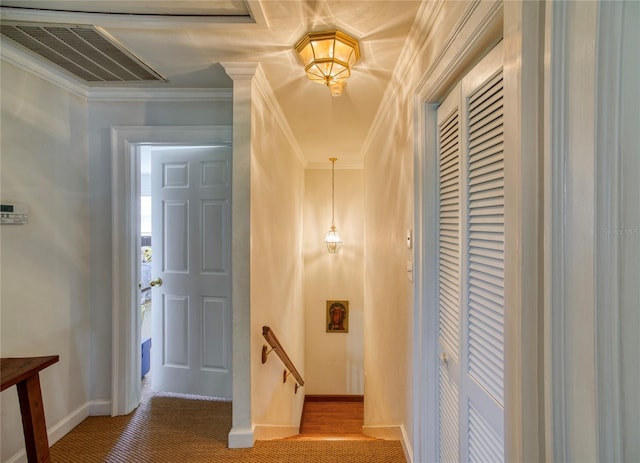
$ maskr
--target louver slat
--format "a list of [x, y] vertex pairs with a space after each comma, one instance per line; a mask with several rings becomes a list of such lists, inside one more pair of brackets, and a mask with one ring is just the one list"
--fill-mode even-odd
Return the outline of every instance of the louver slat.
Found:
[[468, 411], [469, 419], [469, 461], [474, 463], [477, 462], [493, 462], [497, 463], [504, 462], [504, 455], [503, 451], [504, 445], [498, 434], [492, 429], [490, 425], [474, 407], [470, 402]]
[[88, 82], [99, 81], [102, 79], [74, 63], [58, 51], [44, 44], [27, 31], [17, 27], [3, 24], [1, 30], [3, 35], [11, 39], [17, 43], [55, 64]]
[[107, 81], [138, 80], [132, 75], [121, 76], [119, 67], [111, 63], [102, 63], [96, 62], [96, 57], [101, 54], [96, 50], [89, 50], [93, 53], [87, 53], [87, 44], [74, 33], [74, 29], [78, 30], [80, 28], [48, 27], [44, 27], [41, 34], [43, 42], [51, 41], [54, 38], [60, 42], [56, 48], [60, 50], [64, 50], [64, 55], [78, 65], [97, 76], [102, 81]]
[[118, 73], [122, 76], [134, 76], [127, 78], [123, 78], [123, 80], [160, 80], [151, 72], [137, 60], [131, 57], [101, 35], [91, 30], [83, 28], [72, 28], [73, 32], [83, 39], [86, 43], [84, 49], [91, 53], [98, 59], [104, 60], [103, 63], [107, 64], [111, 61], [119, 67]]
[[448, 380], [448, 374], [445, 366], [441, 366], [439, 374], [439, 395], [440, 399], [439, 416], [439, 461], [444, 462], [460, 462], [458, 441], [459, 431], [458, 408], [458, 388], [454, 381]]
[[439, 330], [440, 338], [450, 355], [455, 359], [459, 358], [459, 318], [460, 296], [459, 290], [460, 274], [459, 238], [460, 234], [460, 173], [459, 164], [458, 113], [456, 112], [439, 125], [439, 151], [440, 155], [439, 170], [440, 199], [439, 214], [439, 255], [438, 259], [439, 271]]
[[[504, 401], [503, 395], [504, 331], [504, 178], [502, 76], [499, 72], [468, 98], [468, 158], [469, 164], [468, 177], [469, 201], [467, 207], [468, 245], [468, 285], [469, 297], [467, 322], [468, 344], [468, 374], [503, 407]], [[490, 438], [480, 426], [482, 418], [476, 413], [477, 423], [470, 418], [470, 460], [475, 461], [499, 461], [501, 446], [492, 447]]]

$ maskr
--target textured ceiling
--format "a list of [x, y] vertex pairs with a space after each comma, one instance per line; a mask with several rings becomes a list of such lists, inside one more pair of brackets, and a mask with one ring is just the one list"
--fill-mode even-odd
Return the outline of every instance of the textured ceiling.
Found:
[[[362, 163], [361, 149], [421, 2], [412, 0], [337, 1], [331, 0], [304, 1], [292, 0], [164, 1], [144, 0], [140, 1], [22, 0], [2, 0], [2, 19], [43, 22], [63, 22], [98, 26], [165, 78], [167, 82], [128, 84], [126, 86], [150, 86], [156, 88], [229, 88], [233, 85], [219, 62], [256, 61], [260, 63], [304, 156], [311, 165], [322, 164], [330, 165], [328, 158], [333, 155], [339, 158], [336, 167]], [[328, 88], [308, 81], [293, 49], [296, 42], [308, 31], [316, 31], [333, 28], [339, 29], [359, 39], [362, 57], [353, 69], [344, 94], [340, 97], [332, 97]], [[91, 87], [123, 84], [88, 83]]]

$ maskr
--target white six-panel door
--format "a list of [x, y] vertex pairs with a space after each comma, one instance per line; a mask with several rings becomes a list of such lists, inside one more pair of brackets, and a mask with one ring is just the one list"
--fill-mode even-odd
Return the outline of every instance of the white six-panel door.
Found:
[[438, 285], [439, 291], [439, 343], [440, 362], [438, 384], [438, 402], [439, 460], [443, 462], [504, 462], [504, 400], [503, 396], [504, 346], [504, 167], [503, 134], [502, 44], [499, 44], [462, 79], [438, 109], [439, 207]]
[[152, 296], [153, 303], [151, 373], [153, 390], [160, 391], [231, 398], [232, 390], [231, 361], [231, 271], [230, 267], [231, 221], [231, 148], [226, 146], [152, 151], [152, 193], [153, 279], [162, 278], [162, 284], [154, 286]]

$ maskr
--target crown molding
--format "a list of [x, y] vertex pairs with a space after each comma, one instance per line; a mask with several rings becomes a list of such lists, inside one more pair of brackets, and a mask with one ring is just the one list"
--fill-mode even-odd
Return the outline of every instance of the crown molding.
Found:
[[[307, 162], [304, 156], [301, 148], [289, 125], [280, 105], [277, 100], [270, 84], [261, 66], [258, 66], [255, 73], [255, 80], [256, 86], [270, 110], [273, 117], [278, 125], [282, 130], [286, 138], [303, 168], [307, 168]], [[231, 69], [232, 65], [229, 63], [223, 63], [224, 69]]]
[[232, 90], [224, 88], [220, 89], [175, 88], [174, 89], [134, 88], [90, 88], [88, 92], [88, 100], [92, 102], [120, 102], [125, 101], [129, 102], [142, 101], [188, 102], [201, 102], [205, 101], [209, 102], [232, 101]]
[[259, 25], [268, 29], [269, 25], [268, 21], [264, 13], [263, 2], [265, 0], [243, 0], [251, 16], [257, 25]]
[[145, 14], [118, 14], [83, 12], [43, 10], [6, 7], [0, 8], [3, 20], [27, 22], [42, 22], [58, 24], [70, 24], [102, 26], [112, 28], [139, 26], [143, 21], [145, 29], [167, 29], [181, 27], [191, 27], [223, 29], [235, 28], [249, 29], [266, 27], [266, 21], [261, 3], [251, 0], [251, 4], [247, 5], [248, 15], [193, 15], [189, 16]]
[[230, 62], [224, 61], [219, 63], [224, 69], [228, 76], [233, 80], [252, 80], [258, 71], [258, 67], [259, 69], [261, 63], [252, 61], [248, 62]]
[[[446, 96], [441, 93], [451, 85], [451, 80], [460, 79], [454, 70], [462, 70], [471, 63], [465, 63], [465, 57], [472, 56], [482, 56], [478, 43], [482, 43], [486, 52], [492, 48], [502, 39], [504, 18], [503, 5], [502, 0], [495, 0], [491, 2], [481, 2], [477, 0], [470, 4], [436, 57], [422, 76], [416, 87], [419, 97], [424, 100], [433, 100], [439, 92], [442, 99]], [[478, 42], [478, 37], [493, 37], [489, 42], [485, 41]], [[433, 78], [436, 74], [439, 78]], [[476, 53], [472, 52], [476, 48]]]
[[31, 53], [24, 50], [10, 41], [0, 37], [0, 60], [13, 65], [27, 72], [82, 98], [87, 99], [89, 95], [89, 87], [83, 84], [66, 72], [45, 64], [38, 58]]
[[420, 54], [427, 44], [431, 36], [431, 31], [446, 0], [438, 0], [434, 2], [423, 1], [420, 6], [413, 24], [402, 48], [398, 61], [368, 133], [362, 146], [361, 153], [364, 158], [381, 126], [387, 113], [386, 109], [392, 104], [397, 94], [405, 83], [407, 74], [411, 72], [412, 67]]
[[[503, 2], [499, 0], [488, 1], [474, 0], [468, 3], [464, 12], [452, 30], [445, 42], [429, 65], [414, 89], [422, 99], [426, 99], [425, 92], [439, 92], [447, 87], [444, 79], [452, 77], [451, 69], [460, 69], [463, 59], [469, 55], [468, 51], [478, 44], [475, 38], [499, 23], [503, 13]], [[394, 72], [364, 143], [361, 152], [364, 156], [369, 150], [376, 134], [384, 123], [384, 118], [397, 96], [398, 92], [412, 80], [410, 76], [418, 58], [424, 54], [432, 38], [434, 28], [441, 18], [443, 8], [447, 0], [437, 0], [437, 2], [423, 2], [408, 36]], [[463, 37], [463, 31], [468, 29], [472, 31]], [[442, 67], [446, 68], [445, 72], [438, 72]], [[438, 75], [439, 79], [434, 81], [433, 75]], [[459, 46], [460, 41], [464, 41], [463, 45]], [[431, 93], [428, 98], [432, 99]]]
[[24, 50], [19, 46], [8, 40], [0, 37], [1, 60], [15, 66], [56, 86], [90, 102], [130, 102], [153, 101], [176, 102], [200, 102], [205, 101], [209, 102], [232, 101], [232, 90], [224, 88], [220, 89], [174, 88], [100, 87], [93, 88], [81, 82], [74, 76], [62, 70], [58, 70], [55, 66], [46, 64], [43, 60], [31, 53]]

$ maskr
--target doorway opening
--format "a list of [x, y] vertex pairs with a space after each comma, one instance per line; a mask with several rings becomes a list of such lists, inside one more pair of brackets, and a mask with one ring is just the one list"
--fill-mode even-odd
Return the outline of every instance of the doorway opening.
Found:
[[173, 145], [141, 145], [137, 146], [137, 202], [139, 210], [134, 231], [139, 257], [136, 267], [137, 285], [139, 292], [132, 319], [139, 319], [134, 348], [140, 352], [142, 398], [147, 393], [156, 392], [206, 396], [231, 399], [231, 276], [230, 272], [231, 200], [231, 148], [226, 145], [201, 146]]
[[140, 232], [140, 268], [139, 272], [140, 277], [138, 285], [140, 292], [140, 331], [141, 353], [141, 385], [143, 398], [151, 392], [151, 359], [152, 337], [152, 289], [151, 285], [152, 275], [152, 221], [151, 170], [151, 146], [143, 145], [140, 149], [140, 174], [139, 178], [140, 192], [139, 196], [140, 212], [139, 228]]
[[[180, 145], [219, 146], [231, 151], [232, 133], [231, 126], [194, 126], [174, 127], [136, 126], [136, 127], [112, 127], [112, 162], [111, 181], [113, 194], [112, 215], [112, 350], [111, 416], [128, 414], [139, 405], [141, 397], [140, 305], [139, 271], [140, 251], [140, 232], [136, 230], [139, 218], [139, 180], [140, 163], [138, 157], [140, 147], [145, 145], [156, 146], [176, 146]], [[231, 184], [231, 174], [228, 179]]]

